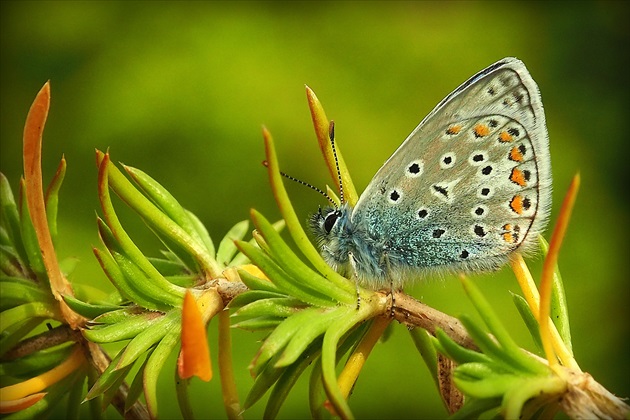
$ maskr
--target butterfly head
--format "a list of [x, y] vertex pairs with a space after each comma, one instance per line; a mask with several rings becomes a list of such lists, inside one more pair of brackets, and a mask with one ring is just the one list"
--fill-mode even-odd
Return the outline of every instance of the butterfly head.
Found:
[[351, 223], [350, 219], [351, 209], [347, 204], [343, 204], [339, 207], [330, 206], [321, 208], [309, 218], [309, 223], [310, 229], [314, 236], [321, 254], [328, 263], [334, 267], [338, 266], [347, 262], [348, 239], [351, 235]]

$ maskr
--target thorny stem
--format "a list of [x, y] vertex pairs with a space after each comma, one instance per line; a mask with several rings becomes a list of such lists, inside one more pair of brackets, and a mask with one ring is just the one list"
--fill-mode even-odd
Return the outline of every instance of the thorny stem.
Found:
[[395, 296], [396, 305], [393, 309], [394, 318], [408, 327], [419, 327], [424, 329], [434, 336], [438, 327], [458, 344], [464, 347], [474, 350], [479, 350], [459, 320], [424, 304], [405, 294], [398, 292]]
[[68, 325], [64, 324], [57, 327], [26, 339], [22, 341], [5, 354], [2, 358], [2, 361], [8, 361], [18, 359], [39, 351], [70, 341], [75, 341], [79, 342], [83, 339], [81, 335], [73, 330]]

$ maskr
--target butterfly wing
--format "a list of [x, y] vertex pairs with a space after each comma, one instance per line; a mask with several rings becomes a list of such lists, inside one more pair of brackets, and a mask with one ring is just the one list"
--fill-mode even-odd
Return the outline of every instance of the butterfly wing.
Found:
[[522, 62], [514, 58], [506, 58], [490, 66], [472, 77], [444, 99], [413, 131], [376, 174], [360, 198], [352, 213], [352, 223], [377, 248], [387, 257], [390, 271], [396, 274], [405, 270], [426, 269], [480, 270], [496, 268], [505, 262], [512, 251], [529, 247], [547, 224], [551, 203], [551, 169], [546, 125], [539, 89]]

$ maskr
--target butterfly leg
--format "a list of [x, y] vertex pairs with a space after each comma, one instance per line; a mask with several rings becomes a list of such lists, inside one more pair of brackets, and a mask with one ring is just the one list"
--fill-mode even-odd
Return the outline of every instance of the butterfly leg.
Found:
[[355, 286], [357, 302], [356, 310], [359, 310], [361, 298], [359, 292], [359, 286], [357, 270], [356, 261], [352, 252], [349, 252], [348, 255], [349, 260], [351, 264], [355, 281]]
[[390, 262], [389, 260], [387, 251], [383, 251], [383, 258], [385, 262], [387, 269], [387, 276], [389, 279], [390, 286], [389, 290], [389, 294], [391, 299], [390, 315], [393, 319], [394, 315], [395, 300], [394, 293], [394, 289], [393, 278], [390, 274], [391, 272]]

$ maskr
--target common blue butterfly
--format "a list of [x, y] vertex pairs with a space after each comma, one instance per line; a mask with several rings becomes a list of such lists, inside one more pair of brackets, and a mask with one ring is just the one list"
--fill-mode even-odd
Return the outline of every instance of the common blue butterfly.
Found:
[[516, 251], [522, 252], [530, 248], [547, 224], [551, 205], [551, 166], [545, 117], [538, 87], [521, 61], [514, 58], [505, 58], [477, 73], [445, 98], [428, 114], [374, 176], [354, 207], [342, 202], [341, 206], [322, 209], [309, 220], [322, 255], [333, 268], [369, 287], [392, 285], [399, 286], [428, 272], [473, 272], [497, 269]]

